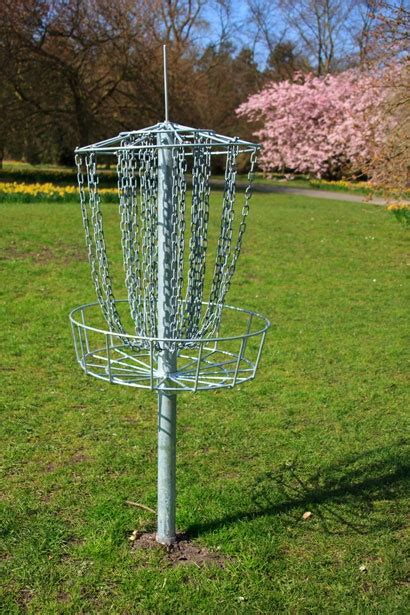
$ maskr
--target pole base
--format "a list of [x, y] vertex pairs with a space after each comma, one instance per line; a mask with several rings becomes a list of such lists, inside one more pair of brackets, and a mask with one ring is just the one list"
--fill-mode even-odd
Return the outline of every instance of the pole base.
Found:
[[174, 544], [177, 542], [176, 535], [172, 537], [162, 537], [157, 534], [156, 535], [156, 542], [157, 542], [162, 545], [169, 546]]
[[175, 521], [176, 503], [176, 395], [158, 391], [158, 483], [157, 532], [157, 542], [164, 545], [172, 545], [176, 540], [176, 525]]

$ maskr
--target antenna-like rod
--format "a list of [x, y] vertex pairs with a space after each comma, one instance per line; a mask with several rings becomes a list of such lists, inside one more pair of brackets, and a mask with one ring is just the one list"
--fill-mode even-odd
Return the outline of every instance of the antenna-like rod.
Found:
[[163, 46], [163, 66], [164, 88], [164, 94], [165, 116], [165, 121], [168, 122], [168, 94], [167, 73], [167, 49], [165, 43]]

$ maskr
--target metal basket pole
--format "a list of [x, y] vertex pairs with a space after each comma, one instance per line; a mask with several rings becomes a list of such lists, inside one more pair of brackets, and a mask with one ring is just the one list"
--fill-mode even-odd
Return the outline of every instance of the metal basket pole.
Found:
[[[176, 501], [176, 394], [158, 390], [158, 498], [157, 541], [162, 544], [171, 545], [176, 539], [175, 519]], [[171, 323], [170, 302], [172, 279], [172, 205], [172, 148], [164, 147], [158, 149], [158, 338], [172, 338]], [[169, 344], [160, 342], [162, 348], [158, 356], [158, 368], [159, 376], [165, 379], [164, 386], [168, 375], [176, 370], [176, 352]], [[158, 135], [158, 145], [168, 145], [173, 142], [170, 133], [163, 133]]]
[[[224, 304], [241, 248], [248, 213], [252, 179], [258, 145], [238, 138], [221, 135], [212, 130], [188, 127], [168, 121], [166, 50], [164, 46], [164, 83], [165, 121], [142, 129], [123, 132], [114, 137], [75, 149], [81, 209], [90, 266], [98, 302], [82, 306], [70, 314], [77, 359], [85, 373], [105, 381], [158, 391], [158, 497], [157, 542], [169, 546], [176, 541], [176, 392], [230, 388], [255, 377], [269, 321], [260, 314]], [[118, 188], [120, 211], [119, 229], [128, 299], [115, 299], [105, 240], [100, 202], [97, 159], [106, 155], [117, 157]], [[220, 228], [215, 259], [207, 253], [211, 164], [213, 155], [224, 155], [226, 164]], [[250, 153], [250, 169], [241, 213], [235, 203], [236, 160], [239, 153]], [[247, 319], [241, 335], [220, 336], [222, 312], [239, 317], [238, 326]], [[203, 300], [206, 261], [214, 274], [207, 302]], [[127, 303], [136, 334], [130, 335], [126, 321], [122, 322], [120, 306]], [[187, 196], [186, 170], [188, 155], [192, 160], [192, 195]], [[86, 325], [85, 317], [97, 315], [97, 326]], [[98, 324], [102, 314], [108, 328], [102, 330]], [[239, 215], [238, 231], [234, 233], [234, 217]]]

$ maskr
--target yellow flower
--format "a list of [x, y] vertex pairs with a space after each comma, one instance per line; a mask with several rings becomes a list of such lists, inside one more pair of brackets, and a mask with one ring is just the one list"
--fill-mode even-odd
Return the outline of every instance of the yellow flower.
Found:
[[[49, 182], [40, 184], [40, 183], [29, 184], [13, 182], [0, 182], [0, 195], [26, 195], [34, 197], [40, 197], [45, 200], [57, 197], [63, 199], [66, 197], [74, 195], [78, 195], [78, 188], [74, 186], [57, 186]], [[100, 195], [117, 195], [117, 188], [104, 188], [99, 190]], [[85, 189], [86, 193], [89, 190]]]
[[405, 203], [391, 203], [387, 206], [387, 210], [390, 211], [399, 211], [401, 210], [406, 211], [410, 211], [410, 205]]

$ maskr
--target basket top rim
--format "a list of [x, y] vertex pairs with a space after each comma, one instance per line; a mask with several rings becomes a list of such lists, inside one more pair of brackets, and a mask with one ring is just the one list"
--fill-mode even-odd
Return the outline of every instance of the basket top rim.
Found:
[[[238, 146], [238, 153], [251, 152], [261, 148], [259, 144], [236, 137], [231, 137], [219, 134], [211, 129], [194, 128], [171, 122], [165, 121], [142, 129], [122, 132], [114, 137], [75, 149], [75, 153], [99, 153], [114, 154], [120, 151], [129, 150], [181, 147], [189, 149], [201, 147], [211, 148], [211, 154], [225, 154], [227, 149], [232, 146]], [[159, 137], [169, 135], [171, 138], [168, 143], [159, 143]], [[146, 143], [147, 137], [156, 136], [158, 143]]]
[[[183, 338], [155, 337], [145, 336], [127, 333], [121, 333], [87, 324], [83, 321], [76, 318], [77, 314], [87, 312], [87, 314], [95, 309], [99, 312], [100, 305], [98, 301], [79, 305], [72, 309], [69, 314], [69, 318], [72, 324], [81, 328], [108, 336], [111, 335], [120, 338], [153, 343], [157, 342], [164, 343], [192, 343], [196, 342], [200, 343], [209, 342], [242, 340], [246, 338], [257, 337], [267, 332], [271, 325], [270, 319], [258, 312], [241, 307], [234, 306], [229, 304], [221, 304], [222, 310], [241, 314], [250, 317], [259, 323], [256, 330], [246, 330], [239, 334], [224, 336], [219, 336]], [[129, 301], [125, 299], [119, 299], [115, 300], [116, 305], [122, 303], [125, 304]], [[208, 302], [202, 300], [201, 305], [208, 305]]]

